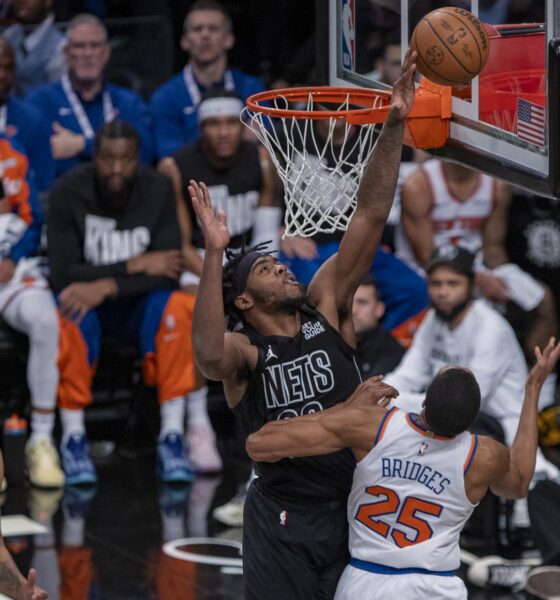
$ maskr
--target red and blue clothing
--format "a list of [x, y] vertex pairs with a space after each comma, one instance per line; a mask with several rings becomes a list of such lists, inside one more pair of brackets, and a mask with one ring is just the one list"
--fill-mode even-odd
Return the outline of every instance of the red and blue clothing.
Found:
[[14, 140], [8, 140], [5, 136], [0, 136], [0, 176], [4, 189], [4, 196], [8, 199], [12, 212], [18, 215], [28, 226], [22, 237], [11, 249], [8, 256], [16, 265], [21, 258], [26, 258], [35, 254], [39, 246], [43, 217], [40, 207], [35, 187], [34, 177], [29, 168], [29, 161], [20, 145]]

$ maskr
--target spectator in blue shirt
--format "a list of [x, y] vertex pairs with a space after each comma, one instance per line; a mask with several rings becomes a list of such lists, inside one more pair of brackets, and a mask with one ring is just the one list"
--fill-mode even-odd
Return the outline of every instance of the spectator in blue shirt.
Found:
[[57, 80], [62, 76], [66, 68], [63, 52], [65, 41], [64, 35], [54, 24], [55, 17], [52, 8], [52, 0], [12, 0], [12, 8], [17, 22], [4, 31], [3, 36], [11, 44], [15, 51], [17, 70], [14, 89], [17, 96], [24, 97], [33, 87]]
[[45, 123], [42, 113], [34, 106], [28, 102], [10, 93], [13, 87], [16, 70], [14, 52], [12, 46], [0, 35], [0, 135], [6, 136], [10, 140], [15, 140], [22, 148], [29, 161], [30, 166], [35, 176], [36, 185], [39, 192], [46, 192], [50, 187], [54, 178], [54, 165], [49, 142], [50, 127]]
[[41, 110], [52, 127], [50, 139], [53, 156], [56, 162], [56, 176], [60, 175], [76, 164], [90, 160], [93, 154], [93, 141], [96, 130], [103, 124], [117, 118], [131, 124], [139, 134], [141, 140], [140, 157], [143, 162], [150, 163], [153, 155], [151, 123], [147, 106], [138, 94], [130, 90], [104, 82], [103, 74], [110, 56], [110, 48], [105, 27], [97, 17], [89, 14], [83, 14], [71, 19], [67, 29], [67, 43], [64, 50], [68, 71], [59, 81], [40, 86], [29, 93], [28, 99]]
[[236, 91], [244, 101], [248, 96], [263, 91], [262, 81], [238, 70], [229, 69], [227, 52], [233, 47], [235, 41], [230, 18], [222, 5], [214, 0], [198, 0], [192, 4], [185, 18], [183, 35], [180, 42], [181, 48], [189, 53], [189, 60], [183, 71], [173, 77], [154, 92], [151, 101], [151, 110], [154, 122], [156, 153], [158, 159], [170, 155], [184, 143], [197, 141], [199, 134], [197, 118], [197, 109], [202, 93], [209, 88], [215, 87]]

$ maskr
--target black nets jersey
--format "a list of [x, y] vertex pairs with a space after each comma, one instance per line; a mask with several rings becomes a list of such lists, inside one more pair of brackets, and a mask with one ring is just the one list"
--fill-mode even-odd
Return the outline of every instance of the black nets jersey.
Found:
[[172, 155], [179, 169], [183, 186], [183, 193], [192, 222], [192, 244], [198, 247], [204, 247], [204, 240], [190, 198], [188, 187], [190, 180], [202, 181], [207, 185], [215, 211], [224, 210], [231, 236], [229, 248], [238, 248], [244, 245], [250, 245], [255, 213], [263, 186], [263, 181], [257, 145], [243, 140], [229, 166], [223, 170], [213, 167], [203, 155], [199, 142], [183, 146]]
[[[295, 337], [273, 336], [263, 336], [250, 327], [241, 330], [258, 349], [258, 360], [255, 370], [250, 376], [246, 393], [234, 411], [241, 420], [247, 437], [269, 421], [290, 418], [323, 410], [342, 402], [350, 396], [361, 381], [359, 371], [354, 358], [355, 352], [319, 312], [307, 306], [300, 308], [301, 320], [301, 329]], [[306, 499], [313, 501], [331, 500], [346, 497], [350, 490], [355, 463], [354, 457], [349, 448], [326, 455], [302, 458], [284, 459], [274, 463], [258, 463], [256, 469], [262, 483], [276, 496], [287, 500]]]

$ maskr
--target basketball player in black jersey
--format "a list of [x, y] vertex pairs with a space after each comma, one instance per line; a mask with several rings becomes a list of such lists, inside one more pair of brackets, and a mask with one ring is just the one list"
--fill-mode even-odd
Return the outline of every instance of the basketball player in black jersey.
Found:
[[[319, 270], [309, 285], [307, 299], [302, 287], [280, 262], [258, 248], [238, 255], [225, 266], [222, 288], [222, 259], [230, 238], [223, 210], [215, 216], [206, 185], [192, 181], [189, 190], [206, 242], [206, 251], [193, 320], [192, 337], [197, 363], [207, 377], [223, 381], [227, 402], [242, 421], [247, 436], [269, 421], [319, 411], [343, 402], [361, 381], [354, 357], [356, 341], [351, 318], [353, 294], [373, 261], [395, 192], [406, 116], [414, 103], [415, 52], [407, 51], [400, 78], [394, 85], [390, 112], [358, 189], [357, 208], [338, 250]], [[309, 458], [287, 459], [272, 464], [257, 464], [258, 477], [251, 486], [245, 503], [243, 553], [246, 600], [331, 599], [348, 556], [345, 508], [355, 462], [348, 449], [333, 454]], [[227, 313], [237, 313], [245, 326], [241, 331], [225, 333], [224, 300]]]

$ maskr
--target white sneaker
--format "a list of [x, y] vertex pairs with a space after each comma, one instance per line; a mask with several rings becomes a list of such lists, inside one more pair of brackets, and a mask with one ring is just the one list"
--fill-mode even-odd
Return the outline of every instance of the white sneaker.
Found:
[[65, 478], [64, 473], [61, 468], [59, 456], [54, 446], [50, 440], [46, 439], [40, 439], [33, 441], [31, 439], [26, 443], [25, 450], [25, 457], [27, 470], [29, 479], [32, 485], [39, 487], [50, 488], [64, 487]]
[[216, 473], [222, 471], [222, 461], [216, 447], [216, 443], [215, 435], [211, 427], [204, 424], [200, 424], [187, 427], [186, 439], [188, 450], [188, 454], [191, 467], [196, 473]]
[[511, 589], [514, 593], [525, 589], [527, 578], [527, 574], [531, 568], [541, 564], [542, 561], [538, 558], [527, 558], [509, 561], [499, 556], [487, 556], [476, 561], [468, 567], [467, 576], [469, 581], [481, 587], [498, 587]]
[[243, 527], [243, 513], [246, 494], [236, 494], [229, 502], [214, 509], [212, 515], [216, 520], [231, 527]]

